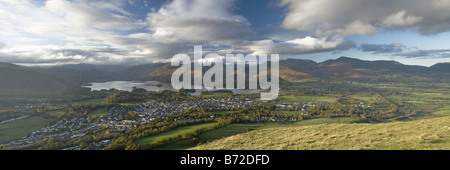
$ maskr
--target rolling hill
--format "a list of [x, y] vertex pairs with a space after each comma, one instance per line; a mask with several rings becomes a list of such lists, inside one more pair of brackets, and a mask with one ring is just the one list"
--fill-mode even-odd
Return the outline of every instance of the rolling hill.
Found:
[[150, 81], [156, 81], [169, 82], [171, 78], [172, 74], [177, 68], [178, 67], [172, 67], [170, 64], [166, 63], [156, 63], [154, 64], [149, 64], [143, 65], [133, 66], [123, 71], [120, 75], [121, 78], [125, 80], [131, 80]]
[[[289, 81], [321, 80], [345, 80], [354, 81], [377, 82], [415, 82], [438, 81], [449, 78], [450, 72], [450, 64], [446, 63], [438, 64], [432, 67], [405, 65], [395, 61], [367, 61], [346, 57], [340, 57], [340, 58], [317, 63], [311, 60], [295, 59], [280, 60], [280, 78]], [[147, 65], [143, 65], [131, 67], [121, 75], [128, 80], [150, 80], [169, 81], [172, 74], [178, 67], [172, 67], [168, 64], [149, 64]]]
[[430, 70], [439, 72], [443, 72], [450, 73], [450, 63], [439, 63], [430, 67]]
[[294, 125], [260, 129], [214, 141], [194, 148], [196, 150], [368, 150], [409, 150], [413, 149], [428, 150], [446, 150], [450, 149], [450, 117], [441, 117], [432, 119], [403, 122], [372, 124], [326, 124], [306, 126], [298, 126]]

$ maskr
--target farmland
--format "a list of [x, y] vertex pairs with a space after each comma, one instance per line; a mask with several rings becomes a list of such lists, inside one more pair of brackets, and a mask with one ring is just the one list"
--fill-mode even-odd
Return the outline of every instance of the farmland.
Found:
[[30, 117], [12, 122], [10, 123], [0, 125], [0, 143], [3, 143], [8, 142], [12, 140], [16, 140], [21, 138], [29, 134], [34, 131], [38, 130], [41, 128], [48, 126], [53, 121], [50, 119], [46, 119], [41, 117], [35, 116], [30, 116]]

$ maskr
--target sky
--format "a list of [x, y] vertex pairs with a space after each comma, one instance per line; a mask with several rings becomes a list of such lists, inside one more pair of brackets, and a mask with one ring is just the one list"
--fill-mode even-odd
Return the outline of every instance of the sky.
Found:
[[121, 64], [132, 65], [149, 63], [168, 62], [175, 55], [181, 53], [192, 54], [195, 45], [202, 45], [204, 53], [233, 54], [280, 54], [281, 58], [310, 59], [319, 62], [344, 56], [366, 60], [394, 60], [404, 64], [429, 66], [442, 62], [450, 62], [450, 0], [94, 0], [0, 0], [0, 61], [26, 65], [40, 65], [44, 66], [85, 63], [92, 64]]

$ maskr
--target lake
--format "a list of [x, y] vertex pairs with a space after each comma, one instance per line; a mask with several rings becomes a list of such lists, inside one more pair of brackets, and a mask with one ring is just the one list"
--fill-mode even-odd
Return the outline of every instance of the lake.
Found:
[[144, 82], [134, 81], [110, 81], [112, 82], [96, 83], [90, 83], [90, 85], [84, 86], [81, 87], [91, 88], [91, 91], [96, 91], [114, 89], [126, 91], [132, 91], [134, 86], [135, 87], [144, 89], [148, 91], [154, 91], [158, 92], [166, 90], [174, 90], [171, 84], [158, 82], [159, 81], [148, 81]]
[[[81, 86], [89, 89], [90, 87], [91, 91], [96, 91], [114, 89], [126, 91], [132, 91], [133, 87], [141, 88], [146, 90], [149, 91], [153, 91], [160, 92], [165, 90], [176, 91], [172, 86], [171, 84], [167, 83], [163, 83], [156, 81], [147, 81], [143, 82], [139, 81], [109, 81], [111, 82], [97, 83], [90, 83], [86, 86]], [[248, 90], [232, 89], [234, 90], [229, 90], [236, 94], [255, 94], [260, 92], [260, 90]], [[205, 89], [201, 90], [196, 90], [196, 92], [191, 94], [192, 95], [201, 95], [201, 93], [205, 91], [210, 91], [208, 90]]]

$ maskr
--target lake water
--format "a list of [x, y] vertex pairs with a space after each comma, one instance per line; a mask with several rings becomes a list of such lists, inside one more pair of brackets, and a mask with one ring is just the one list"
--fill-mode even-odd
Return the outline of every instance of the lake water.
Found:
[[[146, 90], [149, 91], [153, 91], [160, 92], [166, 90], [175, 91], [171, 84], [167, 83], [163, 83], [156, 81], [148, 81], [144, 82], [134, 81], [110, 81], [112, 82], [96, 83], [90, 83], [90, 85], [84, 86], [81, 87], [90, 88], [92, 92], [93, 91], [97, 91], [104, 90], [114, 89], [126, 91], [132, 91], [133, 87], [141, 88]], [[236, 94], [255, 94], [260, 92], [260, 90], [246, 90], [232, 89], [234, 90], [229, 90]], [[201, 93], [208, 90], [204, 89], [202, 90], [196, 90], [196, 92], [191, 94], [194, 95], [201, 95]]]
[[93, 91], [97, 91], [104, 90], [114, 89], [126, 91], [132, 91], [133, 87], [141, 88], [146, 90], [149, 91], [154, 91], [158, 92], [166, 90], [174, 90], [171, 84], [154, 81], [139, 82], [135, 81], [110, 81], [112, 82], [96, 83], [90, 83], [90, 85], [86, 86], [81, 86], [84, 87], [89, 88]]

